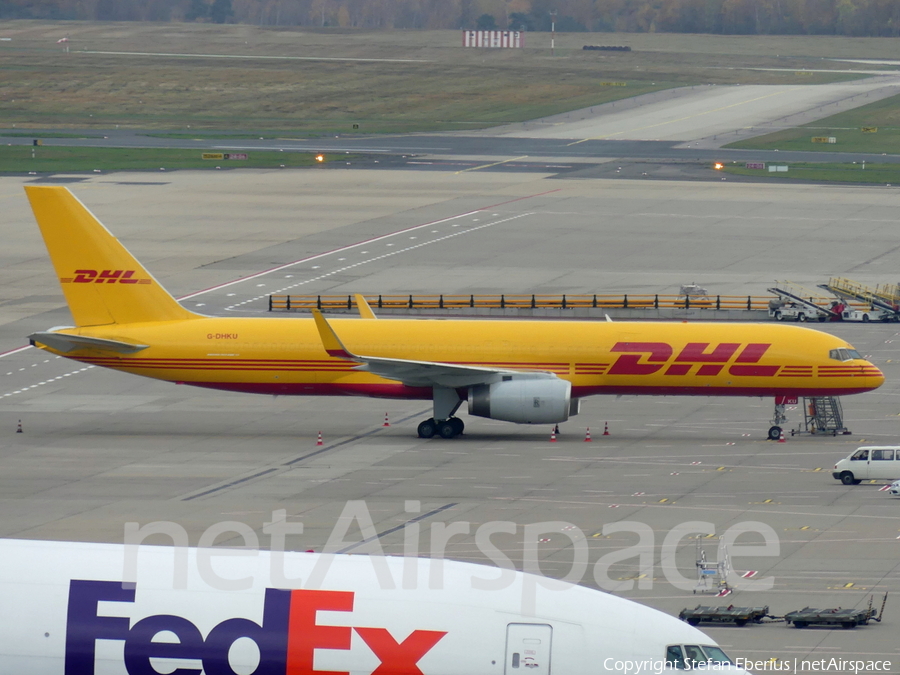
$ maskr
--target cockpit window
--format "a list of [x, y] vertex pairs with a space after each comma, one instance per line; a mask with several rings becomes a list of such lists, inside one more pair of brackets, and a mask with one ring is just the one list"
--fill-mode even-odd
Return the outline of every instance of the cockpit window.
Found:
[[843, 361], [858, 359], [862, 358], [858, 351], [853, 349], [834, 349], [829, 351], [829, 357], [834, 360]]
[[711, 665], [735, 665], [720, 647], [711, 645], [668, 645], [666, 652], [666, 667], [682, 670], [690, 670]]
[[722, 649], [717, 646], [705, 645], [702, 648], [710, 662], [717, 664], [733, 664], [733, 662], [725, 653]]
[[681, 669], [685, 668], [681, 645], [671, 645], [667, 647], [666, 658], [666, 665], [672, 668]]
[[685, 661], [688, 666], [692, 668], [696, 667], [706, 660], [705, 656], [699, 645], [685, 645], [683, 646], [685, 657]]

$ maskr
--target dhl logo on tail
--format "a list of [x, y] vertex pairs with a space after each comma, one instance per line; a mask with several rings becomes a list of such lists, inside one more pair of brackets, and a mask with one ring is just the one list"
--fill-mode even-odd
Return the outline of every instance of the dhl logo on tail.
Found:
[[151, 284], [152, 280], [148, 278], [134, 278], [136, 270], [104, 270], [100, 271], [87, 269], [76, 269], [74, 273], [75, 277], [60, 277], [60, 283], [110, 283], [133, 284]]

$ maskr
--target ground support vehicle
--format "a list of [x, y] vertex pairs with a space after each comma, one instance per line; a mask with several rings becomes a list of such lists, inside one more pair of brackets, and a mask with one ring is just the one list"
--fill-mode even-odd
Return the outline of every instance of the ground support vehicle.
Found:
[[679, 618], [694, 626], [704, 623], [733, 623], [739, 627], [751, 623], [759, 623], [765, 618], [769, 616], [769, 607], [736, 607], [732, 605], [725, 607], [717, 607], [697, 605], [694, 609], [685, 608], [679, 614]]

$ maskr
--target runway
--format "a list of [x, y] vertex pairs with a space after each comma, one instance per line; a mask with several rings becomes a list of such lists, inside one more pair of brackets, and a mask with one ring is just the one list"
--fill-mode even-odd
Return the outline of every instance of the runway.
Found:
[[[730, 142], [735, 130], [743, 130], [795, 126], [803, 123], [797, 118], [826, 107], [830, 115], [840, 106], [854, 107], [900, 92], [900, 79], [894, 74], [828, 85], [760, 85], [692, 87], [661, 92], [618, 103], [618, 107], [609, 104], [593, 109], [593, 114], [582, 117], [578, 112], [490, 131], [491, 135], [507, 135], [522, 138], [546, 138], [581, 140], [663, 140], [687, 142], [724, 137]], [[784, 123], [792, 117], [790, 126]]]
[[[0, 278], [0, 536], [121, 542], [125, 522], [171, 521], [185, 528], [193, 544], [208, 527], [225, 520], [246, 523], [267, 543], [263, 528], [278, 508], [305, 530], [287, 541], [292, 549], [319, 549], [338, 536], [343, 551], [403, 553], [405, 523], [420, 517], [420, 554], [432, 555], [434, 523], [470, 523], [470, 534], [452, 538], [445, 554], [460, 560], [487, 561], [473, 534], [479, 525], [495, 521], [515, 523], [516, 534], [495, 535], [493, 542], [518, 566], [538, 564], [547, 575], [566, 576], [576, 546], [587, 546], [590, 562], [606, 561], [604, 588], [670, 612], [702, 604], [769, 605], [773, 615], [809, 606], [864, 607], [870, 594], [899, 591], [897, 503], [874, 485], [843, 486], [830, 477], [830, 466], [863, 442], [895, 443], [898, 408], [897, 325], [815, 325], [846, 338], [886, 373], [882, 389], [843, 401], [851, 437], [792, 437], [784, 445], [764, 441], [772, 401], [701, 398], [589, 398], [552, 445], [548, 430], [466, 417], [467, 434], [452, 441], [418, 440], [414, 426], [430, 412], [422, 402], [256, 397], [180, 387], [83, 366], [22, 346], [27, 333], [71, 322], [21, 188], [28, 178], [0, 179], [5, 250]], [[73, 191], [187, 308], [209, 314], [248, 316], [265, 312], [265, 294], [290, 287], [308, 293], [668, 292], [693, 281], [721, 294], [760, 294], [777, 277], [812, 286], [832, 274], [870, 283], [893, 282], [898, 260], [895, 193], [872, 188], [567, 179], [548, 172], [480, 171], [457, 173], [355, 170], [188, 172], [65, 177]], [[793, 630], [777, 624], [739, 628], [704, 628], [733, 655], [757, 660], [829, 657], [900, 660], [890, 599], [885, 622], [852, 631]], [[739, 523], [763, 523], [778, 535], [777, 555], [747, 555], [732, 547], [735, 570], [774, 580], [770, 591], [739, 590], [724, 600], [692, 594], [697, 541], [714, 557], [716, 540], [691, 530], [664, 554], [664, 541], [681, 523], [710, 522], [718, 536]], [[646, 524], [652, 534], [652, 570], [633, 557], [605, 557], [638, 541], [633, 531], [609, 532], [619, 522]], [[362, 500], [380, 537], [364, 547], [357, 527], [334, 531], [349, 500]], [[537, 541], [524, 541], [524, 525], [547, 522]], [[757, 535], [747, 535], [738, 544], [760, 543]], [[598, 585], [590, 571], [582, 583]], [[671, 563], [685, 580], [672, 579]]]

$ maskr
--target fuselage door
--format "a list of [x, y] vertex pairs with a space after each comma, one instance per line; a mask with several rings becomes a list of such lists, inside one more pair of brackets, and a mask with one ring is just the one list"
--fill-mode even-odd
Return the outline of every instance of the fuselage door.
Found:
[[549, 675], [551, 671], [551, 652], [552, 626], [544, 624], [533, 624], [513, 623], [508, 625], [506, 647], [506, 657], [504, 675]]

